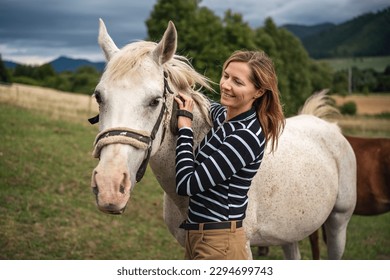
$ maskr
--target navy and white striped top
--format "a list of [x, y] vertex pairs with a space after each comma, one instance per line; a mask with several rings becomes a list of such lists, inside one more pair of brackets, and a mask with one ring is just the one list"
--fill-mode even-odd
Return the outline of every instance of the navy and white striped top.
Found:
[[265, 138], [254, 109], [245, 112], [226, 122], [226, 108], [217, 103], [212, 103], [210, 113], [213, 120], [213, 127], [199, 145], [193, 153], [193, 132], [191, 128], [185, 127], [180, 129], [177, 141], [176, 156], [176, 191], [179, 195], [190, 196], [188, 215], [188, 222], [193, 223], [218, 222], [232, 220], [244, 220], [248, 201], [247, 194], [253, 178], [257, 172], [262, 160], [265, 146]]

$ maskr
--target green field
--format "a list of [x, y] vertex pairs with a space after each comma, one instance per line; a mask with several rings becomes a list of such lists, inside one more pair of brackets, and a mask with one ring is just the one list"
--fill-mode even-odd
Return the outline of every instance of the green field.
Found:
[[[47, 115], [38, 112], [0, 103], [0, 125], [1, 129], [0, 150], [0, 259], [173, 259], [182, 259], [184, 251], [170, 234], [163, 221], [162, 214], [162, 191], [149, 169], [142, 182], [137, 185], [124, 215], [112, 216], [101, 213], [97, 210], [89, 184], [91, 172], [97, 163], [91, 156], [92, 144], [98, 128], [78, 123], [50, 119]], [[347, 245], [343, 259], [390, 259], [390, 213], [378, 216], [370, 217], [354, 216], [349, 226]], [[310, 259], [311, 255], [308, 240], [303, 240], [301, 246], [302, 259]], [[282, 250], [278, 247], [272, 247], [268, 259], [282, 259]], [[326, 249], [322, 247], [322, 258], [326, 258]]]
[[317, 61], [327, 62], [331, 66], [334, 71], [343, 70], [347, 69], [351, 67], [356, 67], [360, 69], [373, 69], [379, 72], [383, 72], [386, 67], [390, 65], [390, 56], [385, 56], [381, 57], [367, 57], [347, 58], [343, 58], [321, 59]]

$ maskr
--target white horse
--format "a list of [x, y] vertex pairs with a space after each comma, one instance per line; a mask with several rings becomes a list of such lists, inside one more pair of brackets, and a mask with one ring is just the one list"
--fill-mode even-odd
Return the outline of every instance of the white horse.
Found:
[[[96, 198], [98, 208], [106, 213], [117, 214], [123, 213], [136, 182], [140, 180], [150, 157], [150, 165], [164, 192], [164, 219], [170, 231], [180, 244], [184, 245], [184, 230], [179, 229], [179, 224], [186, 219], [188, 203], [188, 198], [178, 196], [175, 192], [175, 150], [176, 140], [174, 124], [175, 119], [173, 93], [181, 92], [192, 95], [197, 104], [194, 113], [193, 126], [196, 146], [211, 127], [208, 115], [208, 101], [198, 92], [193, 89], [195, 85], [207, 86], [207, 79], [193, 70], [184, 57], [175, 54], [177, 42], [177, 32], [171, 21], [161, 41], [157, 43], [140, 41], [129, 44], [119, 50], [108, 34], [104, 23], [100, 19], [99, 42], [107, 60], [107, 65], [95, 92], [95, 96], [100, 106], [100, 132], [95, 141], [94, 156], [100, 158], [99, 164], [93, 171], [91, 185]], [[287, 119], [284, 131], [280, 138], [278, 149], [273, 154], [267, 151], [259, 171], [253, 181], [249, 194], [249, 204], [244, 225], [248, 240], [247, 248], [250, 255], [250, 245], [255, 246], [282, 245], [286, 259], [300, 259], [298, 243], [325, 223], [328, 240], [328, 255], [330, 259], [340, 259], [344, 251], [346, 240], [346, 229], [354, 209], [356, 200], [356, 167], [355, 156], [351, 147], [341, 133], [339, 127], [311, 114], [321, 111], [326, 112], [328, 108], [324, 102], [324, 95], [318, 95], [304, 106], [307, 113]]]

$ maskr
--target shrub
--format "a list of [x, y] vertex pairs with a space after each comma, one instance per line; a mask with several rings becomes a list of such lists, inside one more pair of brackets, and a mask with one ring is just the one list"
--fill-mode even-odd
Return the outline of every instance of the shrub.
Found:
[[340, 107], [340, 111], [342, 114], [349, 115], [355, 115], [357, 111], [357, 107], [355, 102], [351, 101], [345, 103], [341, 106]]

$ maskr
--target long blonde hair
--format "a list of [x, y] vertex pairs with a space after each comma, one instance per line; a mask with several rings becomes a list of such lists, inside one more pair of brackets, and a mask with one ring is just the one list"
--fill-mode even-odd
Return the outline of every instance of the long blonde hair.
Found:
[[271, 150], [272, 152], [276, 150], [278, 143], [278, 139], [285, 126], [285, 119], [279, 95], [277, 76], [274, 67], [272, 60], [262, 51], [235, 51], [225, 62], [223, 66], [223, 72], [231, 62], [246, 62], [251, 70], [251, 76], [249, 77], [256, 89], [265, 91], [260, 97], [255, 100], [254, 104], [260, 123], [265, 135], [267, 143], [271, 145]]

